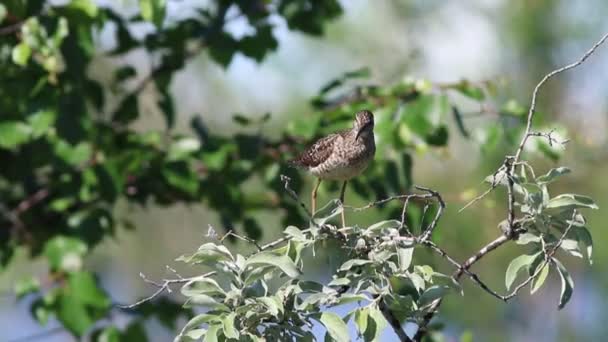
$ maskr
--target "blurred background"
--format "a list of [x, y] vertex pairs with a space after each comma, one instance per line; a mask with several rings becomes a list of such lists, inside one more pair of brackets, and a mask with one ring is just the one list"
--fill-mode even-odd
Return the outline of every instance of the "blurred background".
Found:
[[[288, 132], [298, 137], [297, 121], [310, 120], [319, 111], [310, 103], [324, 85], [349, 71], [369, 67], [369, 78], [351, 84], [394, 84], [410, 79], [423, 79], [435, 84], [449, 84], [465, 79], [474, 82], [495, 81], [497, 95], [484, 100], [490, 107], [501, 108], [507, 99], [514, 99], [526, 109], [534, 86], [548, 71], [576, 60], [608, 30], [608, 2], [596, 0], [574, 2], [562, 0], [534, 1], [478, 0], [466, 2], [422, 1], [340, 1], [344, 13], [326, 22], [322, 36], [313, 36], [290, 29], [282, 16], [270, 17], [278, 47], [259, 62], [237, 52], [224, 68], [205, 51], [188, 60], [171, 80], [169, 89], [175, 109], [174, 133], [186, 137], [197, 137], [192, 118], [202, 118], [208, 132], [229, 140], [238, 134], [257, 134], [278, 140]], [[565, 260], [577, 285], [568, 307], [557, 311], [560, 288], [558, 275], [551, 271], [547, 284], [533, 297], [526, 291], [506, 305], [464, 280], [464, 296], [451, 295], [444, 303], [439, 320], [444, 323], [447, 342], [471, 335], [475, 341], [557, 341], [600, 340], [608, 334], [608, 327], [603, 323], [608, 314], [608, 254], [603, 247], [608, 238], [602, 223], [606, 219], [608, 154], [608, 47], [602, 47], [579, 68], [552, 79], [540, 93], [538, 109], [543, 115], [538, 127], [555, 128], [571, 141], [555, 155], [529, 154], [540, 175], [552, 166], [570, 166], [574, 171], [555, 185], [558, 192], [562, 189], [591, 196], [601, 208], [587, 214], [595, 245], [593, 266], [576, 257]], [[145, 200], [145, 206], [120, 198], [111, 211], [117, 221], [125, 217], [135, 229], [118, 228], [113, 236], [104, 237], [84, 259], [84, 269], [97, 273], [102, 287], [119, 303], [131, 303], [155, 290], [139, 278], [140, 271], [152, 280], [167, 276], [167, 264], [188, 275], [197, 272], [173, 261], [180, 255], [191, 252], [206, 241], [209, 225], [222, 232], [229, 225], [242, 232], [247, 223], [227, 221], [216, 203], [197, 199], [167, 205]], [[469, 136], [461, 135], [457, 122], [450, 117], [444, 119], [451, 134], [445, 146], [405, 145], [412, 162], [410, 181], [440, 191], [448, 203], [446, 214], [441, 220], [437, 242], [460, 261], [499, 235], [497, 224], [505, 217], [504, 194], [500, 190], [459, 214], [457, 210], [487, 187], [481, 181], [501, 164], [505, 154], [515, 149], [507, 143], [488, 143], [488, 127], [498, 118], [484, 115], [464, 117]], [[26, 340], [69, 341], [73, 337], [61, 329], [45, 333], [60, 325], [52, 319], [42, 328], [30, 314], [31, 299], [16, 301], [11, 291], [20, 278], [29, 275], [45, 278], [50, 268], [46, 258], [30, 258], [27, 250], [18, 250], [0, 274], [0, 290], [7, 294], [0, 299], [0, 341], [11, 341], [42, 332], [42, 336]], [[139, 49], [115, 57], [104, 54], [117, 44], [111, 27], [100, 27], [94, 40], [96, 53], [88, 68], [90, 77], [109, 87], [112, 74], [118, 67], [130, 63], [136, 70], [132, 86], [146, 76], [155, 57]], [[513, 244], [490, 255], [474, 269], [496, 289], [504, 289], [504, 272], [509, 262], [524, 247]], [[129, 125], [139, 132], [162, 130], [166, 120], [148, 102], [155, 102], [156, 89], [145, 88], [139, 102], [140, 117]], [[264, 209], [251, 214], [262, 231], [254, 234], [264, 242], [281, 235], [284, 216], [282, 209]], [[167, 21], [186, 17], [198, 6], [212, 6], [211, 2], [167, 0]], [[150, 341], [170, 341], [175, 334], [153, 318], [144, 324]], [[127, 16], [138, 11], [137, 3], [125, 0], [104, 0], [97, 3]], [[300, 196], [307, 202], [313, 179], [292, 169], [280, 169], [297, 180]], [[225, 30], [236, 38], [250, 33], [246, 20], [237, 19], [226, 24]], [[262, 197], [268, 189], [260, 177], [252, 177], [241, 188]], [[313, 277], [327, 279], [332, 256], [322, 253]], [[376, 195], [350, 190], [346, 201], [355, 206], [374, 200]], [[302, 138], [291, 142], [294, 149], [284, 150], [278, 164], [303, 148], [312, 137], [302, 133]], [[466, 113], [479, 111], [479, 104], [457, 96], [449, 99]], [[383, 211], [347, 216], [363, 224], [383, 219]], [[451, 267], [422, 250], [417, 257], [431, 261], [437, 270], [450, 274]], [[324, 184], [319, 195], [321, 203], [338, 196], [338, 185]], [[147, 24], [132, 28], [133, 36], [142, 36], [155, 28]], [[119, 326], [128, 324], [131, 316], [119, 314], [112, 317]], [[261, 124], [243, 125], [232, 118], [236, 114]], [[234, 241], [232, 249], [247, 251], [248, 246]], [[374, 170], [366, 177], [382, 176], [382, 171]], [[389, 188], [387, 195], [400, 192]], [[381, 109], [375, 116], [386, 115]], [[268, 112], [269, 120], [261, 121]]]

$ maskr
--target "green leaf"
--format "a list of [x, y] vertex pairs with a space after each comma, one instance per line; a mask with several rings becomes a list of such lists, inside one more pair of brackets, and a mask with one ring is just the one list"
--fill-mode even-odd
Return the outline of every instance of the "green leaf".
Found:
[[277, 267], [291, 278], [297, 278], [301, 273], [295, 264], [288, 256], [282, 255], [278, 255], [271, 252], [261, 252], [251, 257], [246, 261], [245, 266], [264, 265], [274, 266]]
[[223, 319], [223, 329], [224, 335], [226, 338], [233, 339], [238, 339], [239, 337], [239, 333], [237, 329], [235, 327], [235, 323], [236, 313], [233, 312], [229, 314]]
[[[215, 315], [204, 313], [195, 316], [188, 321], [182, 329], [180, 333], [175, 337], [174, 342], [180, 342], [186, 340], [183, 336], [188, 335], [188, 332], [198, 328], [203, 324], [209, 324], [214, 321], [217, 322], [220, 318]], [[211, 324], [209, 331], [211, 331]], [[216, 331], [213, 333], [215, 334], [218, 332]]]
[[68, 280], [69, 291], [70, 295], [78, 299], [79, 302], [91, 307], [102, 309], [106, 309], [110, 307], [110, 301], [106, 294], [99, 288], [93, 275], [89, 272], [79, 271], [70, 274]]
[[144, 20], [151, 22], [155, 24], [157, 28], [161, 28], [164, 20], [166, 9], [166, 0], [139, 0], [141, 14]]
[[106, 328], [104, 328], [97, 338], [96, 341], [103, 342], [120, 342], [121, 336], [120, 332], [116, 327], [112, 326]]
[[592, 237], [588, 229], [584, 227], [578, 227], [574, 229], [577, 236], [580, 250], [586, 251], [586, 255], [589, 262], [591, 264], [593, 263], [592, 259], [592, 255], [593, 243]]
[[283, 233], [288, 236], [292, 237], [293, 240], [298, 241], [306, 241], [307, 239], [303, 232], [298, 228], [294, 226], [288, 226], [284, 231]]
[[21, 122], [15, 121], [0, 122], [0, 147], [8, 149], [14, 149], [19, 146], [25, 143], [29, 140], [32, 131], [31, 127]]
[[560, 300], [558, 305], [558, 309], [562, 309], [566, 305], [570, 299], [572, 295], [574, 287], [574, 282], [568, 271], [566, 269], [561, 262], [554, 258], [552, 260], [556, 266], [556, 267], [561, 279], [561, 289]]
[[36, 278], [32, 276], [20, 279], [15, 285], [14, 290], [17, 299], [22, 299], [25, 295], [39, 291], [40, 287], [40, 281]]
[[380, 310], [374, 307], [375, 308], [370, 309], [367, 327], [364, 337], [365, 341], [374, 341], [376, 342], [380, 341], [380, 336], [383, 331], [387, 327], [388, 323], [384, 317]]
[[210, 325], [208, 328], [207, 332], [203, 341], [204, 342], [218, 342], [218, 335], [221, 329], [221, 325]]
[[397, 253], [399, 260], [399, 267], [401, 271], [405, 271], [406, 270], [410, 267], [413, 255], [414, 249], [413, 245], [410, 247], [398, 247], [397, 249]]
[[370, 226], [366, 229], [365, 230], [365, 234], [367, 235], [371, 235], [372, 233], [376, 234], [380, 234], [385, 229], [399, 229], [401, 226], [401, 222], [397, 220], [391, 219], [392, 220], [387, 220], [378, 222]]
[[271, 296], [273, 297], [262, 297], [256, 298], [256, 300], [262, 303], [268, 310], [271, 315], [276, 316], [281, 313], [281, 315], [284, 311], [283, 303], [281, 299], [280, 298], [276, 296]]
[[13, 48], [12, 53], [12, 59], [14, 63], [21, 66], [25, 66], [27, 63], [31, 55], [31, 47], [24, 42], [21, 42]]
[[219, 295], [224, 296], [225, 292], [214, 279], [209, 278], [205, 277], [198, 277], [189, 281], [181, 287], [181, 293], [185, 296], [189, 297], [194, 296], [200, 294], [204, 294], [212, 296]]
[[482, 101], [485, 97], [484, 91], [482, 87], [477, 86], [466, 80], [463, 80], [453, 87], [453, 88], [463, 95], [464, 95], [470, 98], [478, 101]]
[[581, 195], [573, 194], [563, 194], [552, 198], [546, 206], [546, 208], [562, 208], [567, 207], [568, 209], [581, 208], [585, 208], [598, 209], [598, 207], [595, 203], [590, 197]]
[[534, 294], [544, 283], [549, 273], [549, 265], [545, 263], [542, 269], [538, 275], [532, 280], [531, 289], [531, 294]]
[[65, 328], [77, 336], [81, 336], [90, 329], [96, 321], [106, 315], [110, 307], [110, 300], [98, 286], [92, 274], [87, 272], [76, 272], [70, 274], [66, 286], [62, 288], [58, 298], [56, 313], [57, 317]]
[[81, 11], [85, 14], [91, 18], [93, 18], [97, 16], [98, 12], [98, 8], [96, 4], [93, 0], [71, 0], [69, 4], [69, 7], [80, 10]]
[[361, 259], [352, 259], [347, 261], [340, 267], [339, 271], [347, 271], [356, 266], [359, 266], [369, 264], [373, 262], [371, 260]]
[[432, 303], [436, 300], [444, 297], [449, 291], [450, 287], [442, 285], [434, 285], [425, 290], [422, 294], [418, 300], [419, 306], [424, 306], [428, 305]]
[[356, 309], [354, 318], [355, 324], [360, 335], [364, 335], [367, 329], [368, 325], [369, 311], [369, 307], [363, 307], [363, 308]]
[[183, 159], [189, 156], [193, 153], [201, 149], [201, 144], [200, 140], [193, 138], [187, 137], [185, 138], [179, 138], [174, 140], [169, 148], [168, 159], [173, 161]]
[[569, 168], [565, 167], [557, 167], [559, 168], [554, 168], [550, 170], [547, 174], [540, 176], [535, 180], [539, 184], [547, 184], [552, 182], [557, 178], [563, 175], [570, 173], [571, 171]]
[[333, 199], [315, 213], [313, 217], [313, 221], [319, 226], [323, 225], [329, 220], [335, 217], [340, 214], [343, 210], [342, 204], [341, 204], [339, 199]]
[[163, 176], [170, 185], [180, 190], [189, 195], [193, 196], [199, 191], [199, 181], [197, 176], [188, 163], [180, 161], [181, 162], [172, 162], [164, 166], [161, 171]]
[[38, 138], [46, 133], [56, 121], [57, 113], [52, 110], [41, 110], [28, 117], [27, 119], [32, 131], [30, 132], [34, 138]]
[[507, 289], [511, 289], [510, 288], [516, 278], [518, 274], [523, 268], [527, 269], [532, 263], [540, 253], [538, 253], [531, 255], [523, 255], [519, 256], [512, 260], [508, 267], [506, 272], [505, 283]]
[[463, 137], [468, 138], [470, 137], [470, 132], [466, 129], [462, 115], [456, 106], [452, 106], [452, 111], [454, 119], [457, 125], [457, 127], [459, 131]]
[[540, 238], [540, 237], [531, 233], [523, 233], [518, 236], [518, 241], [517, 239], [516, 243], [521, 245], [525, 245], [529, 243], [539, 243], [541, 239]]
[[81, 269], [83, 261], [82, 259], [87, 251], [87, 245], [82, 241], [75, 238], [63, 236], [58, 236], [46, 242], [44, 249], [44, 253], [48, 260], [52, 269], [57, 270], [75, 271]]
[[197, 252], [190, 256], [181, 256], [175, 260], [178, 261], [183, 261], [183, 262], [196, 264], [199, 263], [214, 263], [221, 260], [228, 261], [233, 261], [234, 259], [230, 251], [224, 246], [214, 244], [210, 242], [204, 244], [198, 248]]
[[6, 17], [7, 13], [7, 11], [5, 5], [1, 4], [0, 5], [0, 25]]
[[63, 160], [67, 163], [74, 166], [79, 166], [91, 159], [93, 152], [91, 144], [87, 142], [81, 142], [76, 145], [72, 145], [64, 140], [60, 140], [55, 143], [54, 150], [57, 155]]
[[350, 338], [347, 327], [343, 320], [336, 314], [332, 312], [325, 312], [321, 314], [319, 321], [324, 325], [327, 330], [327, 334], [334, 340], [340, 342], [349, 342]]

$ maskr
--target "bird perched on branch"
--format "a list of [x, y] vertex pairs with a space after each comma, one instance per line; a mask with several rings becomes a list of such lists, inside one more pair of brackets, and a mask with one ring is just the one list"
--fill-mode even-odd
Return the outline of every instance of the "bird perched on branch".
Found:
[[[321, 138], [305, 150], [297, 157], [289, 162], [290, 165], [308, 170], [313, 175], [317, 177], [317, 181], [311, 195], [311, 207], [313, 215], [316, 210], [316, 200], [317, 192], [322, 180], [332, 180], [343, 181], [339, 200], [344, 204], [344, 197], [347, 181], [359, 175], [365, 170], [375, 154], [374, 127], [374, 118], [372, 112], [368, 110], [361, 110], [356, 115], [352, 129], [337, 132]], [[342, 226], [345, 226], [344, 212], [341, 213]]]

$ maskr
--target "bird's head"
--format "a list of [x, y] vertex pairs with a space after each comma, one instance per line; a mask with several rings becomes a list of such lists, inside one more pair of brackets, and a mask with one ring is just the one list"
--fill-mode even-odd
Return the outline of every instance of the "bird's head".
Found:
[[373, 131], [374, 123], [374, 118], [372, 112], [368, 110], [362, 110], [357, 113], [353, 127], [353, 129], [357, 132], [356, 139], [364, 133], [370, 133]]

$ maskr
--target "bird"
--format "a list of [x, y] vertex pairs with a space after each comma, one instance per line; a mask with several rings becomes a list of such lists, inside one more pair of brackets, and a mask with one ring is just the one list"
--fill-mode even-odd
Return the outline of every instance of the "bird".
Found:
[[[362, 110], [357, 112], [351, 129], [336, 132], [321, 138], [308, 147], [295, 158], [289, 161], [289, 165], [306, 170], [318, 179], [311, 193], [311, 209], [313, 216], [316, 211], [316, 200], [318, 188], [323, 180], [343, 181], [340, 196], [340, 202], [344, 206], [344, 198], [347, 181], [361, 174], [368, 166], [374, 157], [376, 149], [374, 135], [374, 117], [372, 112], [368, 110]], [[341, 212], [342, 227], [346, 227], [344, 211]]]

